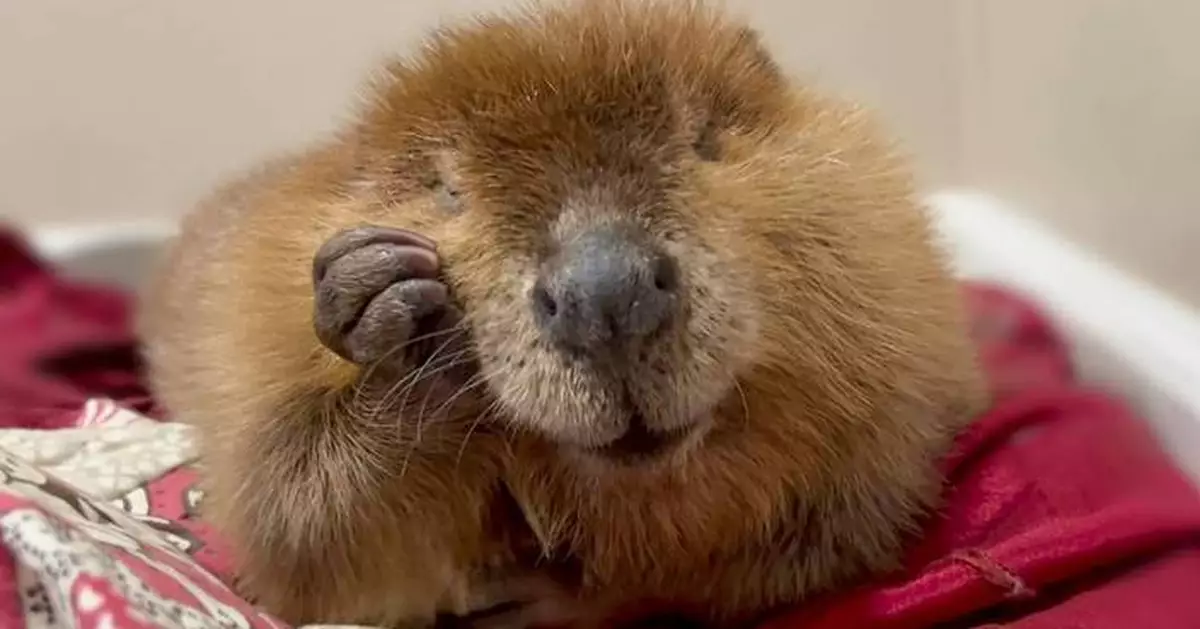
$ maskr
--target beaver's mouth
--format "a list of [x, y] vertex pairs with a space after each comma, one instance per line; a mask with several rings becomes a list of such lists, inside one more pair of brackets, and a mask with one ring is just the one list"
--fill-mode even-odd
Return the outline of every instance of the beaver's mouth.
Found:
[[608, 443], [585, 450], [591, 455], [622, 464], [635, 464], [661, 458], [678, 448], [694, 431], [691, 426], [667, 432], [659, 432], [650, 430], [644, 417], [636, 411], [630, 418], [628, 430], [620, 437]]

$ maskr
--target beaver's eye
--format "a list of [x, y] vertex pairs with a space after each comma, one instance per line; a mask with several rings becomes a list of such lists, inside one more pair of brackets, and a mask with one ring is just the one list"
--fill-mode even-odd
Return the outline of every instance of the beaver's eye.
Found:
[[717, 161], [721, 158], [722, 152], [718, 130], [715, 122], [710, 121], [701, 127], [693, 143], [693, 149], [699, 158], [706, 161]]
[[454, 152], [447, 150], [437, 152], [431, 156], [431, 167], [424, 185], [434, 194], [435, 201], [442, 210], [453, 213], [457, 213], [462, 210], [464, 200], [463, 187], [457, 171], [457, 157]]
[[432, 187], [438, 206], [445, 211], [455, 213], [461, 211], [463, 201], [461, 192], [458, 187], [444, 181], [438, 180]]
[[435, 202], [440, 209], [447, 212], [456, 213], [461, 210], [462, 200], [462, 195], [459, 188], [440, 176], [431, 176], [423, 182], [424, 187], [433, 195]]

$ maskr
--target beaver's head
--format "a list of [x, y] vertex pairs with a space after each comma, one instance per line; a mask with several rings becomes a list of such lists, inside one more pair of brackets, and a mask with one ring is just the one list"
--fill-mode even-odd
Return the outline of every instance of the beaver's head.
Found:
[[[855, 111], [833, 107], [791, 86], [750, 30], [707, 10], [682, 5], [583, 1], [532, 14], [492, 19], [437, 34], [417, 57], [395, 63], [377, 91], [357, 135], [367, 180], [382, 200], [439, 243], [449, 281], [466, 310], [486, 382], [506, 419], [575, 451], [613, 460], [653, 459], [720, 429], [737, 430], [747, 419], [739, 384], [755, 371], [790, 373], [809, 397], [840, 386], [852, 404], [862, 360], [880, 360], [904, 347], [901, 337], [879, 323], [890, 288], [879, 289], [878, 276], [891, 257], [861, 245], [874, 239], [924, 238], [923, 225], [908, 201], [908, 179]], [[877, 342], [877, 353], [848, 357], [843, 349]], [[937, 275], [932, 257], [915, 272]]]

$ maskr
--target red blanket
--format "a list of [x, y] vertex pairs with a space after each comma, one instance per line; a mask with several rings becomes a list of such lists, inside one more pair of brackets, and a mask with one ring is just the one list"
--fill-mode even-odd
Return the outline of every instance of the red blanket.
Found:
[[[911, 549], [907, 571], [774, 617], [764, 627], [808, 629], [962, 627], [1162, 629], [1200, 627], [1200, 597], [1191, 592], [1200, 580], [1200, 496], [1167, 459], [1142, 421], [1117, 399], [1075, 383], [1063, 344], [1034, 306], [995, 286], [971, 285], [966, 288], [978, 343], [999, 402], [964, 435], [946, 466], [952, 482], [947, 506], [929, 525], [923, 540]], [[0, 427], [56, 428], [77, 424], [86, 398], [107, 397], [146, 412], [150, 404], [140, 382], [126, 296], [116, 291], [66, 282], [33, 258], [14, 235], [0, 232], [0, 409]], [[205, 618], [244, 617], [253, 627], [272, 624], [218, 584], [201, 587], [210, 600], [171, 580], [171, 573], [194, 584], [205, 580], [161, 549], [132, 550], [108, 539], [109, 533], [92, 535], [104, 551], [141, 567], [134, 572], [159, 576], [142, 580], [153, 596], [137, 595], [120, 579], [90, 581], [86, 592], [103, 591], [120, 612], [107, 617], [112, 627], [153, 626], [164, 602], [209, 611]], [[182, 544], [183, 557], [224, 578], [228, 562], [206, 528], [162, 494], [192, 493], [190, 471], [180, 469], [169, 490], [147, 490], [150, 514], [136, 514]], [[18, 592], [17, 540], [6, 534], [0, 552], [0, 628], [18, 624], [32, 612], [29, 591]], [[84, 597], [56, 599], [48, 594], [40, 605], [77, 618], [84, 624], [101, 623], [94, 600]], [[13, 469], [0, 469], [0, 522], [32, 504], [4, 488], [15, 486]], [[69, 494], [51, 481], [38, 487]]]
[[0, 410], [0, 428], [57, 428], [72, 424], [83, 403], [88, 397], [108, 397], [120, 400], [140, 410], [147, 410], [149, 397], [141, 385], [135, 341], [130, 324], [130, 300], [123, 292], [110, 288], [65, 281], [37, 259], [17, 234], [0, 226]]

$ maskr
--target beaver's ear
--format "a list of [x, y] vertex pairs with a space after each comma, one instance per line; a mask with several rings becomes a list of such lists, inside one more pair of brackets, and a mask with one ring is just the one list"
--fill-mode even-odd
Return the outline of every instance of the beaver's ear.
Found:
[[773, 81], [784, 81], [784, 73], [774, 57], [763, 43], [760, 32], [755, 28], [748, 26], [742, 26], [734, 37], [734, 42], [731, 48], [731, 57], [736, 60], [740, 60], [744, 68], [760, 75]]
[[[711, 137], [732, 127], [755, 128], [772, 118], [782, 95], [787, 93], [787, 76], [763, 41], [759, 31], [747, 25], [740, 25], [735, 31], [728, 32], [719, 50], [709, 57], [712, 83], [705, 86], [700, 95], [697, 113], [704, 119], [694, 128], [699, 138]], [[701, 139], [701, 145], [711, 145], [711, 141]]]
[[696, 155], [706, 161], [718, 161], [722, 155], [721, 133], [733, 127], [755, 127], [767, 118], [778, 95], [784, 91], [787, 80], [783, 71], [762, 41], [760, 33], [749, 25], [742, 25], [732, 32], [726, 32], [718, 49], [708, 58], [711, 83], [707, 84], [682, 108], [685, 127], [691, 136]]

